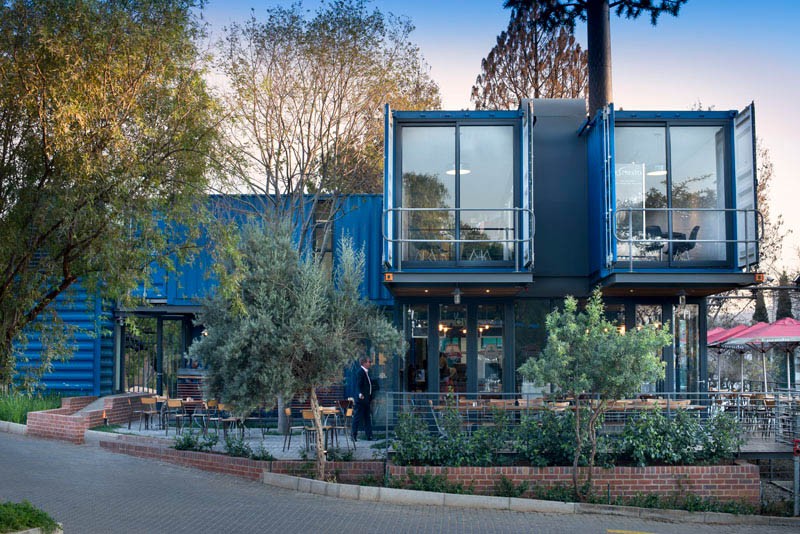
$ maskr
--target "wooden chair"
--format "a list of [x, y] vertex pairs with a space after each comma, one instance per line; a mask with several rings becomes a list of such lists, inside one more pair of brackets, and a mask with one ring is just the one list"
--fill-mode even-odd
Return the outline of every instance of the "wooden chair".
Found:
[[286, 419], [286, 429], [284, 435], [283, 451], [290, 449], [291, 445], [291, 441], [292, 435], [294, 431], [298, 431], [303, 432], [305, 427], [302, 425], [294, 425], [293, 420], [292, 411], [290, 407], [285, 407], [284, 412]]
[[160, 421], [160, 413], [157, 407], [157, 399], [154, 397], [140, 397], [141, 408], [138, 412], [140, 417], [139, 420], [139, 430], [141, 430], [143, 420], [146, 431], [153, 420]]

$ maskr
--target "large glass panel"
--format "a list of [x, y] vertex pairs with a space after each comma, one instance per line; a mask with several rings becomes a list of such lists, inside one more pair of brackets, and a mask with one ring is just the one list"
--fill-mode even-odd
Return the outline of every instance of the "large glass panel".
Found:
[[408, 391], [427, 391], [427, 385], [428, 312], [427, 305], [406, 306], [406, 331], [407, 351], [405, 360], [406, 366], [403, 375], [405, 386]]
[[455, 190], [456, 176], [454, 171], [455, 147], [455, 127], [403, 127], [402, 132], [402, 174], [403, 208], [425, 208], [419, 211], [402, 212], [401, 219], [402, 238], [422, 241], [402, 244], [402, 256], [404, 260], [418, 261], [441, 261], [454, 259], [454, 248], [451, 243], [442, 241], [455, 239]]
[[478, 305], [477, 314], [478, 382], [478, 390], [482, 392], [490, 392], [499, 393], [503, 391], [502, 383], [504, 359], [503, 332], [503, 305]]
[[[671, 193], [673, 210], [672, 227], [672, 239], [679, 240], [672, 244], [673, 259], [679, 261], [696, 261], [725, 260], [725, 241], [725, 211], [698, 211], [698, 209], [711, 208], [721, 209], [725, 207], [725, 153], [724, 128], [716, 126], [702, 127], [670, 127], [672, 187]], [[695, 243], [694, 239], [719, 241]]]
[[700, 390], [698, 365], [699, 361], [699, 339], [698, 326], [699, 306], [695, 304], [688, 304], [683, 306], [675, 306], [673, 314], [674, 333], [675, 375], [675, 390], [679, 392], [695, 392]]
[[[635, 324], [636, 328], [648, 325], [654, 325], [658, 327], [662, 324], [662, 309], [661, 305], [637, 305], [635, 307]], [[641, 391], [644, 393], [651, 393], [655, 392], [657, 387], [656, 383], [646, 382], [641, 385]], [[660, 352], [656, 355], [661, 359], [661, 353]]]
[[459, 189], [461, 213], [460, 240], [485, 241], [487, 243], [462, 243], [460, 259], [470, 261], [512, 261], [514, 248], [514, 198], [514, 132], [512, 126], [462, 126], [460, 130], [460, 160]]
[[440, 321], [438, 326], [439, 336], [439, 377], [440, 391], [445, 392], [449, 391], [460, 392], [466, 392], [467, 331], [466, 307], [462, 305], [440, 305]]
[[664, 127], [615, 127], [616, 240], [618, 260], [663, 261], [664, 240], [668, 231], [666, 210], [661, 209], [668, 207], [667, 191], [666, 138]]
[[[545, 327], [546, 316], [550, 311], [550, 301], [546, 299], [527, 299], [515, 301], [515, 323], [514, 327], [515, 343], [515, 364], [518, 368], [529, 359], [538, 358], [547, 341], [547, 333]], [[542, 385], [537, 385], [531, 382], [523, 381], [521, 376], [517, 375], [517, 385], [516, 390], [527, 395], [537, 395], [545, 392], [546, 388]]]

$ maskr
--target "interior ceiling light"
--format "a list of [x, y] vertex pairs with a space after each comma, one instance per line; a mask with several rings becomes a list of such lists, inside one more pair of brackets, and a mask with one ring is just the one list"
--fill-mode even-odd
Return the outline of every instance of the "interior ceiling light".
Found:
[[[466, 175], [471, 173], [471, 170], [462, 163], [460, 169], [460, 175]], [[456, 173], [455, 165], [453, 165], [453, 167], [447, 170], [445, 174], [453, 176], [457, 174]]]

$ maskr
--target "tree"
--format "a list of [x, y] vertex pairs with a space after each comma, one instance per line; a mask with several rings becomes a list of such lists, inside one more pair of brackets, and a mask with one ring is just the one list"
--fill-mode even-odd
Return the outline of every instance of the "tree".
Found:
[[[570, 296], [565, 301], [564, 309], [551, 312], [546, 318], [547, 343], [539, 359], [530, 359], [518, 369], [525, 379], [557, 387], [562, 394], [574, 398], [576, 404], [574, 421], [575, 433], [575, 445], [573, 465], [573, 480], [576, 497], [586, 497], [579, 484], [578, 469], [580, 458], [587, 442], [590, 444], [589, 467], [586, 486], [590, 487], [597, 449], [597, 426], [607, 408], [609, 402], [635, 394], [644, 382], [652, 382], [664, 378], [665, 366], [659, 355], [662, 348], [670, 344], [672, 340], [668, 324], [658, 328], [652, 324], [621, 333], [615, 325], [606, 319], [600, 289], [596, 289], [588, 301], [584, 311], [578, 311], [578, 301]], [[592, 400], [581, 401], [584, 396]]]
[[[93, 294], [102, 289], [106, 297], [120, 297], [138, 282], [151, 262], [168, 258], [170, 227], [192, 217], [194, 201], [205, 192], [209, 158], [215, 150], [214, 103], [206, 89], [194, 42], [201, 32], [192, 12], [195, 0], [141, 0], [125, 2], [106, 0], [13, 0], [0, 5], [0, 233], [0, 387], [7, 387], [12, 381], [16, 355], [14, 347], [24, 343], [25, 330], [57, 298], [79, 281]], [[153, 213], [166, 215], [158, 221]]]
[[[351, 193], [374, 193], [382, 191], [383, 107], [385, 103], [404, 109], [427, 109], [440, 107], [438, 86], [430, 79], [428, 69], [417, 47], [407, 39], [414, 28], [408, 20], [384, 16], [379, 10], [368, 11], [365, 0], [331, 0], [322, 4], [312, 19], [306, 19], [301, 4], [268, 9], [266, 21], [259, 21], [254, 16], [244, 24], [235, 24], [228, 28], [219, 63], [230, 87], [226, 100], [232, 119], [228, 137], [234, 158], [231, 173], [240, 180], [243, 188], [268, 204], [259, 209], [281, 212], [298, 225], [299, 245], [302, 249], [318, 202], [323, 196]], [[332, 210], [324, 219], [332, 221], [336, 213]], [[328, 206], [334, 210], [338, 203], [331, 202]]]
[[520, 101], [525, 98], [579, 98], [584, 97], [587, 79], [586, 68], [587, 63], [586, 54], [577, 43], [572, 33], [565, 28], [544, 28], [538, 16], [538, 5], [528, 7], [513, 8], [507, 30], [498, 35], [496, 45], [481, 62], [481, 72], [472, 88], [472, 99], [477, 109], [513, 109], [519, 106]]
[[[791, 297], [788, 289], [779, 289], [777, 297], [776, 320], [787, 318], [793, 318]], [[779, 286], [784, 287], [788, 287], [790, 284], [788, 275], [784, 270], [779, 279]]]
[[769, 318], [765, 302], [764, 295], [763, 291], [753, 290], [755, 294], [755, 310], [752, 319], [753, 324], [760, 322], [769, 323]]
[[190, 347], [190, 354], [206, 363], [208, 394], [233, 404], [243, 414], [264, 404], [273, 405], [277, 397], [290, 398], [297, 394], [308, 394], [316, 428], [317, 478], [324, 481], [325, 459], [317, 389], [340, 379], [343, 369], [353, 358], [369, 349], [397, 354], [402, 348], [402, 338], [389, 321], [358, 292], [364, 273], [364, 254], [354, 251], [350, 241], [343, 242], [333, 281], [309, 254], [299, 254], [290, 223], [249, 224], [244, 230], [240, 253], [242, 276], [238, 303], [220, 293], [205, 304], [199, 318], [208, 333]]
[[573, 31], [577, 20], [587, 21], [587, 41], [589, 80], [589, 109], [590, 117], [594, 116], [598, 110], [612, 101], [610, 25], [609, 14], [613, 9], [617, 16], [624, 16], [629, 19], [634, 19], [645, 13], [650, 15], [651, 24], [656, 25], [658, 18], [663, 12], [677, 17], [680, 8], [688, 0], [505, 0], [505, 7], [515, 9], [537, 5], [544, 27], [566, 26]]

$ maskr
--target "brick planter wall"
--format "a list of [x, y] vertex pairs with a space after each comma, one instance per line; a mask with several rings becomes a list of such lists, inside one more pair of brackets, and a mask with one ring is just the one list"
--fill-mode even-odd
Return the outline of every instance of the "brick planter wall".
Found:
[[[152, 459], [253, 480], [259, 480], [264, 471], [282, 474], [310, 477], [314, 471], [314, 461], [291, 461], [287, 460], [261, 461], [242, 458], [236, 458], [220, 454], [176, 450], [167, 447], [137, 443], [135, 439], [130, 441], [117, 439], [112, 441], [100, 440], [100, 446], [111, 451], [138, 457]], [[336, 475], [337, 482], [357, 484], [369, 475], [381, 479], [384, 471], [384, 463], [379, 461], [364, 461], [362, 462], [328, 462], [326, 468], [327, 474]]]
[[[612, 497], [633, 497], [638, 493], [645, 494], [650, 493], [668, 496], [676, 494], [691, 494], [723, 501], [742, 501], [758, 506], [760, 498], [760, 485], [758, 467], [744, 462], [738, 462], [734, 465], [712, 466], [671, 466], [596, 468], [593, 477], [593, 488], [596, 493], [603, 495], [609, 490]], [[390, 465], [389, 470], [392, 477], [405, 478], [408, 471], [421, 476], [427, 472], [433, 475], [445, 475], [450, 482], [460, 483], [465, 487], [472, 486], [476, 494], [491, 494], [496, 484], [503, 476], [517, 484], [526, 481], [531, 485], [541, 487], [572, 486], [572, 467], [547, 467], [543, 468], [515, 466], [497, 467], [466, 467], [458, 468], [448, 467], [398, 466]], [[585, 470], [581, 468], [581, 481], [585, 476]]]
[[102, 425], [104, 421], [104, 415], [109, 424], [126, 424], [132, 417], [132, 411], [140, 406], [140, 395], [108, 397], [103, 399], [103, 409], [79, 412], [97, 399], [97, 397], [66, 397], [62, 399], [62, 407], [58, 409], [35, 412], [29, 412], [27, 420], [27, 433], [34, 436], [61, 440], [79, 444], [83, 443], [85, 431], [90, 428]]

